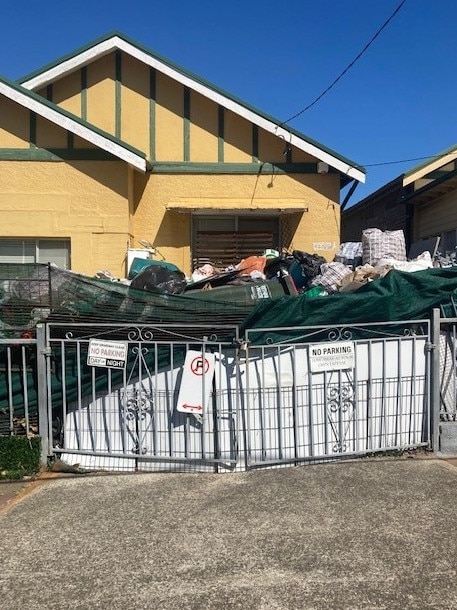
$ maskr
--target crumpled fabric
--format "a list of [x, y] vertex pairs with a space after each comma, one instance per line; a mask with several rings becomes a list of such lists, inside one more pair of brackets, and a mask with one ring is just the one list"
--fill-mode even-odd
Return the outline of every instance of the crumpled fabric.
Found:
[[320, 268], [322, 272], [311, 281], [311, 286], [321, 286], [330, 293], [337, 292], [342, 279], [346, 276], [352, 273], [352, 269], [349, 267], [339, 262], [323, 263]]

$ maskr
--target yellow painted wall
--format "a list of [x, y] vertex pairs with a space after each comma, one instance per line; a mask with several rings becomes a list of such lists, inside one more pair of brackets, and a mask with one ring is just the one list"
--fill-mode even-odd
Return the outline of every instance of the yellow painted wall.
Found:
[[[190, 240], [191, 214], [167, 211], [168, 207], [208, 208], [208, 214], [215, 213], [211, 206], [230, 214], [233, 208], [274, 208], [307, 207], [309, 211], [300, 214], [300, 222], [290, 242], [290, 248], [317, 253], [331, 261], [339, 246], [340, 214], [339, 205], [335, 203], [339, 190], [339, 178], [335, 175], [317, 176], [296, 176], [278, 175], [274, 177], [249, 175], [180, 175], [152, 174], [146, 184], [140, 177], [136, 192], [141, 193], [135, 214], [134, 234], [137, 239], [146, 239], [155, 245], [163, 257], [179, 266], [186, 273], [191, 272]], [[321, 248], [315, 248], [315, 244], [320, 244]]]
[[182, 161], [184, 157], [183, 116], [184, 105], [183, 101], [184, 95], [184, 90], [183, 86], [160, 74], [157, 74], [156, 88], [156, 114], [155, 133], [156, 159], [160, 161]]
[[127, 169], [125, 164], [120, 162], [22, 162], [0, 161], [0, 215], [2, 219], [1, 237], [71, 238], [71, 267], [73, 271], [94, 275], [98, 269], [109, 269], [115, 276], [124, 277], [126, 251], [129, 240], [129, 218], [127, 198]]
[[87, 72], [87, 121], [95, 125], [111, 134], [115, 134], [115, 67], [114, 54], [110, 54], [97, 60], [88, 67]]
[[252, 131], [251, 124], [243, 118], [229, 111], [225, 111], [224, 126], [224, 162], [231, 163], [250, 163], [252, 160]]
[[68, 139], [67, 132], [53, 123], [37, 115], [36, 122], [36, 146], [42, 148], [60, 148], [65, 149], [68, 145]]
[[285, 151], [289, 144], [283, 138], [277, 137], [263, 130], [259, 130], [259, 158], [263, 161], [279, 163], [284, 163], [286, 160]]
[[0, 148], [29, 148], [29, 135], [30, 125], [29, 112], [17, 104], [0, 95]]
[[218, 106], [198, 93], [191, 92], [190, 113], [191, 120], [190, 129], [190, 157], [193, 162], [218, 162]]
[[89, 142], [75, 135], [73, 138], [73, 148], [78, 149], [95, 149], [99, 148], [96, 145]]
[[77, 116], [81, 116], [81, 72], [77, 71], [54, 83], [52, 87], [52, 102], [58, 105], [67, 111], [77, 115]]
[[129, 143], [139, 149], [149, 154], [149, 115], [150, 109], [149, 94], [149, 76], [150, 72], [149, 67], [123, 53], [122, 58], [121, 114], [121, 139]]

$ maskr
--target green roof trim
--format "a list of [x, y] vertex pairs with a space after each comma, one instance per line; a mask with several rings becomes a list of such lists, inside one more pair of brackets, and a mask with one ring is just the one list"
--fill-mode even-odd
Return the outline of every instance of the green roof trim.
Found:
[[80, 149], [70, 148], [64, 149], [50, 148], [46, 149], [42, 148], [32, 147], [27, 149], [21, 148], [0, 148], [0, 161], [96, 161], [119, 161], [119, 159], [110, 153], [97, 148], [91, 149]]
[[297, 130], [287, 125], [270, 115], [249, 104], [190, 71], [162, 56], [118, 31], [113, 31], [88, 44], [33, 72], [18, 80], [20, 84], [35, 78], [49, 70], [57, 67], [64, 62], [72, 59], [98, 45], [112, 38], [117, 37], [127, 43], [174, 70], [221, 95], [268, 121], [281, 127], [302, 140], [313, 146], [334, 157], [340, 161], [366, 174], [365, 168], [359, 164], [343, 156]]
[[456, 144], [443, 151], [442, 152], [427, 158], [427, 159], [418, 165], [404, 172], [403, 177], [407, 177], [427, 167], [427, 166], [445, 156], [454, 152], [457, 153], [457, 144]]
[[439, 187], [457, 176], [457, 168], [452, 171], [447, 172], [438, 178], [416, 190], [412, 191], [411, 193], [407, 194], [403, 197], [402, 202], [412, 200], [416, 197], [418, 197], [424, 193], [431, 191], [434, 189]]

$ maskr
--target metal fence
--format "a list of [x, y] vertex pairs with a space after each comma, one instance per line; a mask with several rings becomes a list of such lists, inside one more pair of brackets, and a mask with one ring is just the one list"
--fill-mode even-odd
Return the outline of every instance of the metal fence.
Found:
[[[132, 471], [137, 470], [206, 470], [233, 469], [237, 461], [236, 418], [239, 411], [236, 387], [238, 327], [223, 326], [141, 325], [122, 324], [114, 325], [77, 325], [47, 324], [47, 344], [51, 350], [48, 359], [48, 415], [53, 424], [48, 436], [49, 450], [67, 462], [77, 462], [84, 468]], [[125, 344], [125, 360], [120, 363], [103, 361], [107, 349], [113, 350]], [[179, 402], [181, 392], [187, 392], [186, 401]], [[211, 362], [211, 371], [203, 370]], [[186, 364], [189, 355], [193, 355], [193, 360]]]
[[[431, 399], [432, 407], [431, 419], [432, 423], [432, 441], [434, 451], [440, 451], [442, 442], [442, 424], [457, 422], [457, 343], [457, 318], [446, 315], [438, 309], [434, 309], [432, 319], [432, 341], [434, 348], [433, 358]], [[452, 438], [450, 449], [454, 452], [457, 439]]]
[[[381, 451], [405, 449], [411, 447], [428, 446], [430, 439], [429, 373], [430, 369], [430, 329], [427, 321], [403, 322], [405, 323], [300, 328], [292, 329], [258, 329], [247, 332], [247, 345], [259, 334], [264, 344], [249, 347], [245, 365], [246, 390], [246, 407], [247, 467], [254, 467], [277, 463], [294, 463], [353, 455], [365, 455]], [[281, 342], [281, 333], [287, 338]]]
[[36, 421], [43, 440], [43, 459], [54, 456], [87, 469], [127, 471], [146, 470], [224, 472], [320, 461], [385, 451], [431, 446], [435, 423], [430, 399], [436, 363], [428, 320], [364, 325], [249, 330], [241, 342], [237, 326], [207, 325], [163, 325], [39, 323], [35, 339], [16, 340], [5, 347], [3, 396], [9, 393], [5, 433], [15, 434], [21, 417], [28, 434], [34, 434]]
[[38, 434], [39, 430], [38, 414], [36, 406], [37, 378], [37, 341], [33, 338], [19, 338], [15, 339], [0, 339], [0, 385], [2, 389], [0, 404], [0, 435], [33, 435]]

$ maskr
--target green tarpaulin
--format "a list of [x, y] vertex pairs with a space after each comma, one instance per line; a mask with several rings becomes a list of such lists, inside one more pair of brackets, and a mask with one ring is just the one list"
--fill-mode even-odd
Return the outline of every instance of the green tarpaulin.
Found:
[[[410, 273], [392, 270], [383, 278], [370, 282], [355, 292], [309, 298], [288, 296], [262, 301], [255, 308], [228, 303], [220, 303], [178, 296], [142, 294], [120, 284], [80, 277], [51, 269], [39, 274], [35, 266], [19, 285], [16, 278], [3, 283], [4, 294], [0, 302], [0, 311], [22, 314], [24, 325], [29, 326], [33, 307], [46, 306], [54, 312], [49, 318], [72, 323], [99, 320], [133, 322], [181, 322], [214, 324], [238, 320], [242, 337], [248, 329], [274, 329], [267, 332], [260, 331], [249, 337], [252, 343], [296, 340], [297, 332], [292, 330], [273, 331], [293, 327], [343, 325], [428, 319], [434, 307], [442, 307], [447, 315], [457, 317], [457, 313], [450, 305], [457, 296], [457, 267], [432, 269]], [[30, 349], [28, 368], [25, 377], [19, 365], [9, 372], [7, 349], [6, 345], [0, 347], [0, 416], [9, 417], [8, 405], [17, 405], [19, 414], [23, 413], [23, 400], [24, 384], [28, 387], [29, 410], [36, 408], [36, 374], [34, 362], [34, 350]], [[66, 354], [66, 375], [65, 386], [68, 400], [75, 400], [78, 378], [75, 351], [70, 349]], [[93, 387], [92, 370], [84, 364], [79, 381], [85, 391], [95, 387], [97, 391], [102, 391], [106, 380], [100, 372]], [[58, 353], [52, 375], [52, 394], [56, 404], [61, 404], [63, 382], [59, 365], [60, 359]], [[152, 368], [169, 366], [169, 354], [166, 350], [156, 354], [149, 364]], [[13, 348], [11, 357], [21, 358], [19, 348]], [[184, 356], [183, 352], [174, 356], [175, 365]], [[314, 340], [322, 338], [315, 334]]]
[[[258, 304], [241, 325], [241, 335], [248, 329], [274, 328], [301, 326], [320, 326], [340, 324], [345, 325], [361, 323], [415, 320], [430, 318], [432, 309], [440, 306], [448, 307], [457, 290], [457, 266], [447, 268], [435, 268], [411, 273], [392, 270], [385, 277], [370, 282], [353, 293], [339, 293], [322, 297], [307, 298], [285, 296], [270, 302]], [[256, 342], [263, 342], [264, 338], [261, 333], [256, 333]], [[282, 331], [280, 340], [284, 340], [286, 335]], [[268, 337], [273, 338], [270, 331]], [[291, 338], [296, 333], [290, 333]]]

